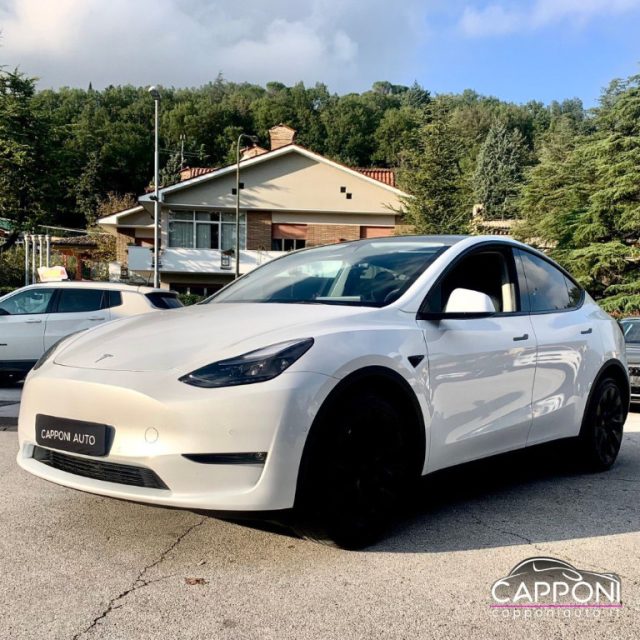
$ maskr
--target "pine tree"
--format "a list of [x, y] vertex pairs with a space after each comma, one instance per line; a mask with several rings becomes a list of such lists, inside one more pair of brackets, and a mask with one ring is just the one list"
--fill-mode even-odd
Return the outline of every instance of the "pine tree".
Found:
[[400, 173], [400, 184], [412, 197], [406, 200], [406, 222], [414, 227], [418, 233], [437, 234], [460, 233], [466, 231], [471, 211], [464, 201], [463, 177], [459, 163], [462, 152], [462, 146], [450, 124], [448, 110], [441, 104], [433, 104], [429, 110], [429, 117], [420, 129], [416, 148], [407, 153], [406, 162]]
[[476, 170], [474, 176], [474, 192], [477, 202], [483, 205], [484, 209], [483, 215], [484, 219], [506, 219], [515, 218], [517, 213], [517, 200], [523, 177], [523, 171], [528, 154], [522, 134], [516, 129], [510, 129], [501, 121], [497, 121], [492, 126], [481, 148], [477, 159]]

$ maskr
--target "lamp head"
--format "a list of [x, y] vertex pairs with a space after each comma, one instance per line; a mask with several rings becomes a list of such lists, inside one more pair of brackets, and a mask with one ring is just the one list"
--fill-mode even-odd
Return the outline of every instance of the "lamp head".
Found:
[[161, 99], [161, 95], [158, 89], [155, 85], [151, 85], [148, 89], [149, 94], [151, 95], [153, 99], [158, 101]]

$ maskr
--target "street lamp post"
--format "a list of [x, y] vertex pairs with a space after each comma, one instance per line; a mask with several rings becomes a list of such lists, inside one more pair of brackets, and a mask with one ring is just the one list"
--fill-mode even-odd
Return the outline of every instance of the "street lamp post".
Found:
[[236, 208], [235, 231], [235, 278], [237, 279], [240, 274], [240, 145], [243, 138], [251, 140], [253, 144], [257, 144], [258, 140], [256, 136], [245, 134], [243, 133], [239, 135], [237, 142], [236, 155]]
[[151, 86], [148, 90], [154, 101], [155, 105], [154, 136], [154, 186], [155, 190], [154, 199], [154, 232], [153, 277], [153, 286], [157, 288], [160, 286], [159, 269], [159, 251], [160, 235], [159, 231], [160, 219], [160, 204], [159, 181], [159, 112], [161, 96], [159, 91], [156, 86]]

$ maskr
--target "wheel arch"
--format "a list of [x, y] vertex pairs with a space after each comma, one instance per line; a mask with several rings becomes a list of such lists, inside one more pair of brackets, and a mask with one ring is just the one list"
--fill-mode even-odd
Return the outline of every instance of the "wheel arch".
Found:
[[385, 366], [373, 365], [356, 370], [345, 377], [333, 388], [322, 404], [313, 421], [305, 442], [298, 470], [296, 489], [296, 502], [300, 494], [300, 490], [313, 446], [321, 425], [323, 421], [348, 393], [355, 393], [366, 388], [370, 390], [373, 386], [395, 402], [407, 417], [407, 425], [415, 443], [415, 456], [414, 463], [421, 474], [426, 456], [426, 432], [423, 413], [418, 398], [408, 381], [399, 373]]
[[585, 419], [593, 398], [593, 395], [599, 384], [605, 377], [612, 377], [615, 381], [619, 383], [624, 396], [625, 404], [628, 410], [630, 399], [630, 385], [627, 371], [622, 362], [613, 358], [608, 360], [601, 366], [596, 375], [588, 395], [581, 423], [581, 433], [583, 428]]

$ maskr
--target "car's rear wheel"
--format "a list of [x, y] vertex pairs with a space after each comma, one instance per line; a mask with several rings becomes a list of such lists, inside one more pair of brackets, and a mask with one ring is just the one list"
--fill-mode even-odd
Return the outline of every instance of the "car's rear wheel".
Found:
[[295, 528], [302, 536], [320, 542], [349, 549], [361, 548], [377, 540], [392, 522], [411, 484], [420, 475], [415, 443], [403, 412], [391, 400], [370, 392], [360, 392], [341, 401], [328, 411], [312, 431], [303, 463], [295, 512]]
[[622, 441], [623, 429], [628, 410], [628, 404], [625, 400], [625, 396], [618, 382], [612, 378], [607, 377], [599, 381], [590, 400], [585, 416], [578, 441], [580, 454], [580, 462], [590, 471], [603, 471], [609, 469], [614, 463], [618, 455]]

